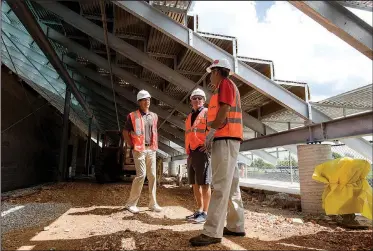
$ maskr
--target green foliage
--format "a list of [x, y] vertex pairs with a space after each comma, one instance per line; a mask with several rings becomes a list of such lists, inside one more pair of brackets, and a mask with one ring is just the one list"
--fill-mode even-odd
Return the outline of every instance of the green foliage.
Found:
[[[289, 166], [289, 158], [287, 157], [286, 156], [284, 160], [280, 160], [277, 162], [277, 166]], [[290, 161], [291, 159], [290, 163], [291, 161], [291, 166], [298, 166], [298, 163], [296, 159], [292, 156], [291, 155]]]
[[332, 156], [334, 160], [335, 159], [342, 158], [343, 156], [336, 152], [332, 152]]
[[264, 160], [260, 158], [257, 158], [253, 160], [250, 166], [252, 167], [256, 167], [260, 168], [265, 169], [275, 168], [276, 167], [271, 164], [264, 161]]

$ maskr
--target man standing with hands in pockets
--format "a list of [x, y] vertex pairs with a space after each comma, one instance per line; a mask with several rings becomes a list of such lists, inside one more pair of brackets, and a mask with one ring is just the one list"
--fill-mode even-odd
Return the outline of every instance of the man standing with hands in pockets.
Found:
[[[214, 188], [208, 210], [208, 214], [202, 234], [190, 239], [190, 243], [194, 246], [203, 246], [221, 242], [223, 235], [245, 236], [244, 221], [244, 210], [239, 185], [239, 173], [237, 165], [237, 159], [241, 142], [243, 138], [242, 111], [241, 107], [240, 94], [235, 84], [228, 78], [232, 73], [230, 63], [225, 59], [215, 60], [211, 66], [206, 69], [210, 73], [210, 81], [214, 87], [214, 91], [209, 103], [207, 119], [208, 132], [203, 149], [204, 150], [211, 153], [212, 179], [212, 184]], [[227, 226], [225, 227], [225, 219], [227, 219]]]
[[148, 178], [149, 194], [149, 209], [156, 212], [160, 212], [163, 209], [157, 204], [156, 197], [156, 151], [158, 148], [158, 134], [157, 130], [158, 118], [157, 114], [149, 111], [151, 95], [145, 90], [141, 90], [137, 95], [137, 100], [139, 105], [139, 109], [130, 113], [127, 118], [123, 133], [126, 142], [133, 150], [133, 155], [136, 171], [136, 176], [133, 181], [131, 189], [130, 195], [125, 206], [126, 209], [133, 213], [138, 213], [139, 211], [137, 204], [140, 197], [146, 174]]
[[189, 182], [193, 187], [194, 196], [197, 203], [198, 210], [193, 214], [185, 218], [196, 223], [205, 223], [207, 216], [207, 211], [211, 196], [211, 190], [210, 186], [211, 180], [211, 168], [208, 153], [202, 150], [206, 139], [207, 119], [207, 113], [208, 109], [204, 107], [206, 96], [203, 90], [197, 88], [191, 94], [190, 98], [193, 110], [188, 116], [185, 122], [185, 148], [188, 155], [187, 165]]

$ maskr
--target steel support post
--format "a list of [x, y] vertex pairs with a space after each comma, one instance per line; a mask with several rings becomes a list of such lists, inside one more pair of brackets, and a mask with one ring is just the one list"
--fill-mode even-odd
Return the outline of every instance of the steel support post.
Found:
[[60, 147], [59, 164], [58, 177], [58, 181], [62, 181], [66, 179], [68, 174], [67, 170], [67, 152], [68, 136], [69, 118], [70, 110], [71, 94], [71, 90], [67, 85], [66, 89], [65, 98], [64, 108], [63, 121], [63, 127], [61, 140]]
[[89, 118], [88, 127], [88, 131], [86, 147], [86, 152], [85, 157], [86, 155], [85, 162], [85, 166], [87, 174], [88, 175], [90, 174], [89, 167], [90, 169], [91, 149], [91, 141], [92, 123], [92, 118]]

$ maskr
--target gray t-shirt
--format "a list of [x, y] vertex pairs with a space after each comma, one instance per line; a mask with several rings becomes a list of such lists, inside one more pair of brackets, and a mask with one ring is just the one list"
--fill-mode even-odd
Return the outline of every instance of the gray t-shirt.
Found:
[[[150, 112], [146, 113], [145, 113], [141, 111], [140, 112], [144, 121], [145, 133], [145, 144], [151, 144], [152, 133], [153, 125], [153, 117]], [[127, 118], [126, 122], [124, 126], [124, 129], [128, 131], [134, 131], [130, 115], [128, 115]]]

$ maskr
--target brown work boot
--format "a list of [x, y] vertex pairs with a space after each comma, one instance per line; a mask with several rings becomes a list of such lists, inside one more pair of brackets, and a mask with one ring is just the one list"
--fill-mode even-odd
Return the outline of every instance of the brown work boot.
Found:
[[221, 238], [217, 238], [206, 236], [208, 235], [201, 234], [201, 235], [194, 237], [189, 240], [192, 246], [204, 246], [212, 244], [219, 243], [221, 242]]
[[224, 226], [223, 235], [226, 236], [240, 236], [242, 237], [246, 235], [246, 233], [244, 232], [234, 232], [229, 230], [225, 227]]

